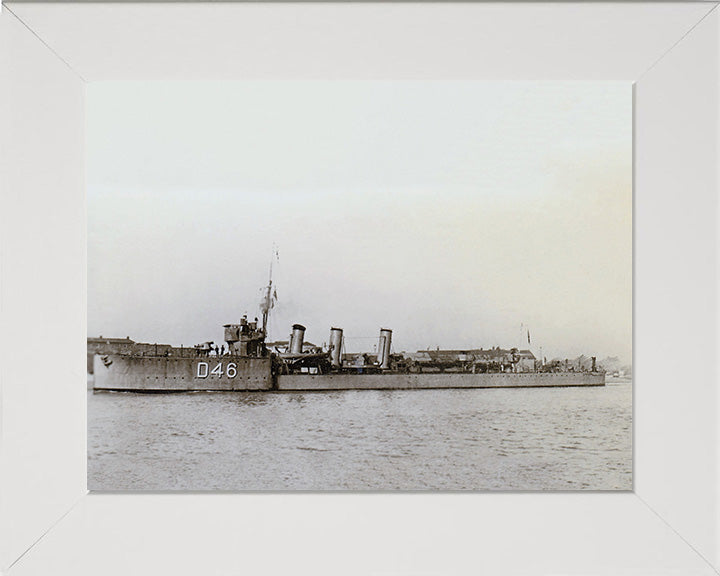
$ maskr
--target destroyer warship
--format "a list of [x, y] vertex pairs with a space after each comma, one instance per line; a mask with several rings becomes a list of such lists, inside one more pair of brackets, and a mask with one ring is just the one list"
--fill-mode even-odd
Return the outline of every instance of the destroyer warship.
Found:
[[409, 355], [392, 353], [392, 329], [380, 328], [377, 349], [371, 354], [344, 354], [344, 333], [342, 328], [330, 327], [328, 346], [318, 347], [305, 342], [305, 326], [294, 323], [288, 342], [266, 342], [268, 318], [277, 296], [273, 290], [271, 269], [269, 283], [264, 290], [260, 308], [262, 320], [249, 321], [245, 316], [237, 323], [224, 325], [224, 344], [220, 348], [210, 342], [190, 347], [135, 343], [130, 340], [93, 339], [93, 346], [88, 344], [88, 369], [93, 371], [95, 390], [150, 392], [228, 391], [309, 391], [318, 390], [476, 388], [521, 387], [605, 386], [605, 372], [596, 367], [595, 358], [587, 369], [573, 370], [560, 366], [549, 367], [535, 361], [527, 362], [528, 352], [515, 349], [422, 351]]

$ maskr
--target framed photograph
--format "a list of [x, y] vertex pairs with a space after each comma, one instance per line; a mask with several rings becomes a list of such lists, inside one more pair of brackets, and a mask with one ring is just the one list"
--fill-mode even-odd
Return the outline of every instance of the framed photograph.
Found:
[[5, 2], [0, 18], [1, 193], [0, 268], [2, 447], [0, 570], [9, 574], [160, 573], [543, 574], [715, 574], [720, 566], [717, 226], [720, 15], [716, 3], [123, 3]]

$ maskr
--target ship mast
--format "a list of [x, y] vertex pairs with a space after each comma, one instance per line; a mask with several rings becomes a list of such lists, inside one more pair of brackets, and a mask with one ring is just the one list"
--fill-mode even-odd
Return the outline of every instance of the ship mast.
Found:
[[277, 247], [273, 243], [271, 258], [269, 268], [269, 279], [266, 291], [262, 313], [262, 326], [263, 334], [267, 337], [267, 325], [270, 309], [273, 305], [272, 284], [272, 279], [273, 261], [278, 255]]

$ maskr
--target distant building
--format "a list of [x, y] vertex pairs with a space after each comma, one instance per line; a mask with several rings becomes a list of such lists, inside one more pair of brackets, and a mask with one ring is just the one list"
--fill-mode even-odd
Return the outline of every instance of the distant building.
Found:
[[87, 373], [93, 374], [93, 358], [95, 354], [124, 353], [130, 353], [133, 349], [135, 342], [128, 337], [124, 338], [105, 338], [101, 337], [91, 337], [87, 338]]
[[105, 338], [101, 336], [87, 338], [87, 374], [93, 374], [93, 357], [97, 354], [130, 354], [146, 356], [161, 356], [180, 355], [175, 352], [183, 349], [174, 348], [170, 345], [164, 344], [137, 343], [128, 337], [124, 338]]
[[164, 344], [136, 343], [132, 352], [137, 355], [150, 356], [169, 356], [174, 355], [172, 351], [180, 351], [180, 348], [174, 348], [170, 345]]
[[128, 337], [124, 338], [106, 338], [101, 336], [99, 337], [88, 337], [87, 342], [88, 352], [92, 350], [97, 353], [114, 352], [122, 352], [131, 350], [135, 342]]
[[496, 347], [488, 349], [446, 350], [441, 349], [420, 351], [408, 356], [420, 365], [450, 368], [464, 366], [474, 366], [483, 370], [488, 370], [490, 366], [495, 370], [513, 370], [517, 372], [533, 372], [536, 367], [536, 356], [529, 350], [506, 349]]
[[520, 350], [516, 353], [520, 358], [520, 359], [517, 365], [517, 371], [522, 372], [531, 372], [535, 371], [536, 367], [536, 362], [537, 360], [533, 353], [529, 350]]

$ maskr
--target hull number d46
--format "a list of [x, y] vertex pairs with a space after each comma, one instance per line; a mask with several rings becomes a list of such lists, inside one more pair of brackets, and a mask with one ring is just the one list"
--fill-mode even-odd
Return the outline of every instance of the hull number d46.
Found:
[[223, 375], [232, 379], [237, 375], [237, 364], [232, 362], [228, 363], [224, 372], [223, 369], [223, 362], [219, 362], [211, 371], [209, 362], [199, 362], [197, 365], [196, 377], [203, 379], [212, 376], [222, 377]]

